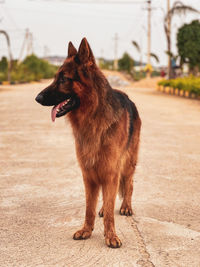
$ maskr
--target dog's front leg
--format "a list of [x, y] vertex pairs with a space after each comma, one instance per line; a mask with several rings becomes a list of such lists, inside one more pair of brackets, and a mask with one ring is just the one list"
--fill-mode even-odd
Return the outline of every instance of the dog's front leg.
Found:
[[115, 176], [110, 179], [109, 179], [102, 185], [103, 195], [103, 205], [104, 221], [104, 225], [105, 241], [107, 245], [108, 246], [114, 248], [119, 248], [122, 244], [115, 231], [114, 216], [114, 211], [115, 201], [118, 189], [119, 178], [117, 174]]
[[87, 178], [89, 177], [84, 177], [85, 190], [86, 198], [86, 209], [85, 220], [83, 228], [75, 233], [73, 237], [75, 240], [86, 239], [90, 237], [92, 233], [94, 226], [95, 217], [96, 213], [96, 207], [99, 191], [100, 186], [92, 181]]

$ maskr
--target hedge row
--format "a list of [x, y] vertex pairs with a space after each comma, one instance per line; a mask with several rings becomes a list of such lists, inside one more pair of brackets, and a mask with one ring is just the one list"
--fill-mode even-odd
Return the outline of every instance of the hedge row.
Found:
[[174, 89], [177, 89], [185, 91], [190, 93], [191, 94], [195, 94], [196, 96], [200, 96], [200, 78], [191, 76], [192, 77], [187, 77], [174, 79], [168, 80], [161, 80], [158, 84], [158, 85], [166, 87], [170, 87]]

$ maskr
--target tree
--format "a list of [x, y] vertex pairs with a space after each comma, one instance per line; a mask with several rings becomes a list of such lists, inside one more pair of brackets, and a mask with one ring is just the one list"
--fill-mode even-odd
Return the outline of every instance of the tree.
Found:
[[7, 76], [9, 82], [11, 79], [11, 75], [12, 63], [11, 65], [12, 61], [12, 55], [11, 51], [10, 40], [9, 36], [7, 32], [3, 30], [0, 30], [0, 34], [3, 34], [5, 37], [7, 42], [8, 50], [9, 59], [8, 63], [8, 67]]
[[130, 56], [129, 54], [125, 52], [122, 57], [123, 58], [119, 59], [118, 64], [119, 70], [124, 70], [128, 72], [129, 74], [134, 66], [134, 61]]
[[200, 65], [200, 23], [198, 20], [194, 20], [189, 24], [185, 24], [178, 30], [177, 37], [177, 43], [178, 53], [180, 57], [181, 61], [181, 65], [183, 63], [188, 63], [190, 71], [194, 74], [199, 71]]
[[7, 73], [8, 69], [8, 62], [6, 57], [5, 56], [3, 57], [2, 58], [0, 62], [0, 72], [5, 73]]
[[172, 78], [172, 72], [171, 59], [170, 55], [172, 54], [171, 49], [171, 21], [174, 15], [179, 15], [179, 16], [186, 13], [187, 12], [199, 13], [200, 12], [196, 9], [190, 6], [188, 6], [179, 1], [176, 1], [173, 6], [168, 12], [164, 18], [164, 27], [166, 35], [167, 43], [167, 53], [169, 58], [168, 65], [168, 77], [169, 79]]

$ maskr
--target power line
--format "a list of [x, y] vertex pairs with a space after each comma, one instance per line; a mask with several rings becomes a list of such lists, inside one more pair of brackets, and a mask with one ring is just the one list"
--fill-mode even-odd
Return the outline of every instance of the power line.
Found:
[[145, 1], [136, 1], [138, 2], [134, 1], [136, 2], [126, 1], [83, 1], [85, 2], [79, 1], [74, 1], [70, 0], [65, 2], [72, 3], [76, 3], [80, 4], [83, 3], [98, 4], [139, 4], [147, 2]]
[[[59, 0], [65, 2], [65, 3], [76, 4], [132, 4], [130, 5], [134, 4], [138, 4], [145, 3], [147, 2], [145, 0], [139, 1], [140, 0], [136, 1], [108, 1], [104, 0], [96, 1], [91, 1], [85, 0], [87, 1], [73, 0]], [[28, 1], [32, 1], [34, 0], [30, 0]]]
[[[87, 12], [79, 12], [75, 11], [77, 16], [76, 20], [80, 19], [80, 17], [86, 17], [83, 19], [87, 20], [91, 18], [97, 18], [97, 16], [102, 17], [102, 13], [103, 13], [103, 17], [107, 19], [113, 19], [128, 20], [133, 17], [133, 14], [125, 12], [114, 12], [110, 14], [105, 14], [104, 9], [103, 9], [101, 13], [99, 10], [100, 9], [96, 10], [92, 13], [87, 10], [85, 11]], [[67, 10], [62, 10], [61, 12], [59, 11], [45, 10], [45, 14], [50, 14], [64, 16], [70, 17], [74, 18], [74, 12], [70, 12]], [[20, 11], [35, 13], [39, 13], [43, 14], [43, 11], [40, 9], [32, 9], [30, 12], [30, 9], [19, 7], [21, 8], [13, 8], [11, 9], [16, 10], [20, 9]], [[134, 19], [139, 20], [141, 19], [141, 16], [134, 16]]]

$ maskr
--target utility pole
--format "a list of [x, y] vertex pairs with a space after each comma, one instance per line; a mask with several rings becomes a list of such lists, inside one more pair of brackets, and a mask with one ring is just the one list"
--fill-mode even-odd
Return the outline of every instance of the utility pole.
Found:
[[[151, 62], [151, 13], [152, 9], [151, 4], [151, 0], [149, 0], [147, 1], [148, 5], [148, 9], [147, 7], [148, 13], [148, 38], [147, 53], [147, 63], [149, 68], [150, 68]], [[150, 77], [150, 70], [151, 69], [147, 70], [147, 77]]]
[[116, 70], [118, 69], [118, 60], [117, 56], [118, 50], [118, 43], [119, 37], [118, 39], [118, 35], [116, 32], [114, 39], [114, 43], [115, 41], [114, 46], [114, 66], [113, 66], [115, 71]]
[[25, 35], [21, 50], [20, 51], [18, 62], [18, 63], [21, 62], [25, 48], [26, 48], [26, 56], [28, 56], [32, 54], [33, 54], [33, 34], [29, 31], [28, 27], [25, 32]]
[[[171, 37], [171, 14], [169, 14], [170, 8], [170, 0], [167, 0], [167, 33], [168, 37], [167, 37], [169, 41], [167, 42], [169, 43], [168, 46], [169, 44], [168, 50], [169, 50], [168, 52], [172, 51], [171, 50], [171, 41], [170, 43]], [[172, 77], [171, 76], [171, 56], [172, 55], [168, 54], [168, 78]]]
[[104, 49], [101, 49], [100, 52], [102, 60], [104, 56]]
[[100, 58], [98, 63], [100, 68], [103, 68], [104, 64], [104, 49], [101, 49], [100, 52]]
[[24, 39], [20, 53], [18, 61], [18, 64], [22, 59], [23, 54], [25, 47], [26, 43], [28, 42], [29, 36], [29, 29], [27, 28], [25, 32], [25, 36]]
[[147, 59], [148, 64], [151, 64], [151, 55], [150, 57], [151, 51], [151, 0], [148, 0], [147, 4], [148, 2], [148, 54], [147, 52], [148, 56], [148, 61]]
[[49, 55], [49, 53], [50, 51], [48, 46], [46, 44], [44, 47], [44, 57], [43, 55], [44, 59], [47, 59]]
[[31, 33], [29, 33], [28, 38], [27, 50], [27, 54], [28, 56], [32, 54], [33, 54], [33, 34]]

